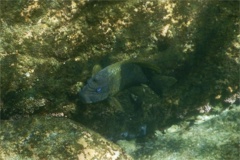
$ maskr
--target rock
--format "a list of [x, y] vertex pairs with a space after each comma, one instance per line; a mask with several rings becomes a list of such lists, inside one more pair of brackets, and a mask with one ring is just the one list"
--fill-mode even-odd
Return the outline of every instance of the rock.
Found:
[[[190, 125], [188, 122], [184, 121], [167, 129], [165, 133], [159, 132], [161, 131], [156, 131], [155, 137], [144, 144], [142, 143], [135, 143], [129, 144], [125, 141], [126, 142], [117, 143], [136, 159], [141, 160], [153, 160], [184, 159], [192, 159], [190, 157], [194, 157], [193, 159], [209, 159], [213, 160], [218, 159], [228, 159], [235, 160], [239, 159], [239, 144], [240, 134], [239, 136], [240, 129], [239, 125], [240, 119], [240, 106], [233, 105], [232, 108], [226, 109], [221, 113], [214, 116], [210, 115], [206, 115], [204, 122]], [[137, 150], [129, 150], [132, 148], [141, 148]]]
[[88, 160], [95, 159], [114, 160], [119, 159], [128, 160], [132, 158], [124, 153], [122, 151], [118, 146], [111, 142], [105, 139], [98, 134], [77, 123], [65, 118], [61, 118], [45, 116], [36, 116], [38, 117], [27, 118], [15, 121], [1, 121], [1, 127], [0, 136], [1, 140], [0, 147], [0, 159], [77, 159], [81, 160], [85, 159]]

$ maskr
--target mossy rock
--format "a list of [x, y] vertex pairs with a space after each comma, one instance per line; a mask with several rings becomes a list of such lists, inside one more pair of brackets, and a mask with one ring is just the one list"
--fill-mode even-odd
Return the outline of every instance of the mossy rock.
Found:
[[0, 150], [0, 159], [78, 159], [80, 160], [85, 159], [89, 160], [94, 159], [116, 160], [117, 159], [128, 160], [132, 159], [131, 157], [122, 152], [121, 148], [109, 141], [105, 139], [98, 134], [81, 125], [63, 117], [37, 116], [35, 117], [12, 121], [1, 121], [1, 128], [0, 135], [1, 139]]

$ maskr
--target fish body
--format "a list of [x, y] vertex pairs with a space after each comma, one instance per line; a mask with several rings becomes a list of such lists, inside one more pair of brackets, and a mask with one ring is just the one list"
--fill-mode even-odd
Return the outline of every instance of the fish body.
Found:
[[86, 103], [93, 103], [101, 101], [106, 99], [110, 96], [112, 96], [121, 90], [129, 86], [144, 83], [146, 83], [148, 80], [141, 68], [137, 63], [133, 63], [126, 61], [122, 61], [124, 62], [118, 62], [108, 66], [105, 68], [101, 70], [88, 80], [86, 85], [80, 90], [80, 96], [83, 102]]

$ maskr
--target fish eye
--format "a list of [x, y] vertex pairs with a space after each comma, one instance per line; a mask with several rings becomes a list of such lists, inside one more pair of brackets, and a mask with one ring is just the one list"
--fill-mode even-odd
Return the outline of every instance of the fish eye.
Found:
[[102, 90], [102, 88], [97, 88], [96, 91], [98, 93], [100, 93]]

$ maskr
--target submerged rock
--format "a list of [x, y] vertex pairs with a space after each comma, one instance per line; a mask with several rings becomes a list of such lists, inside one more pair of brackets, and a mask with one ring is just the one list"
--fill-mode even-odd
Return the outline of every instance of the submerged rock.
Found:
[[[142, 143], [136, 143], [125, 141], [118, 141], [117, 143], [128, 153], [132, 155], [134, 159], [143, 160], [152, 160], [187, 159], [207, 159], [211, 160], [222, 159], [228, 159], [235, 160], [239, 159], [239, 144], [240, 134], [239, 136], [240, 129], [239, 125], [240, 119], [240, 106], [232, 105], [232, 108], [227, 109], [221, 113], [213, 116], [209, 115], [203, 115], [200, 117], [209, 117], [197, 123], [191, 124], [191, 122], [185, 121], [166, 129], [164, 133], [156, 131], [154, 139], [150, 140], [144, 144]], [[199, 121], [199, 115], [195, 121]]]
[[90, 130], [83, 126], [68, 119], [63, 118], [49, 117], [45, 117], [41, 116], [27, 119], [22, 119], [18, 121], [1, 121], [1, 127], [0, 136], [1, 140], [0, 147], [0, 159], [77, 159], [81, 160], [85, 159], [87, 160], [96, 159], [113, 160], [120, 159], [127, 160], [132, 158], [124, 153], [122, 151], [119, 147], [111, 142], [106, 140], [98, 134]]

